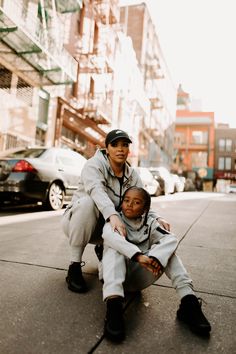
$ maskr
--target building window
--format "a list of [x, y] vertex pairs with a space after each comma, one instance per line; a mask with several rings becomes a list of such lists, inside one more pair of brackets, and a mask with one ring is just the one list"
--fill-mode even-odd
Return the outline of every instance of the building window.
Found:
[[230, 139], [226, 139], [226, 151], [228, 152], [232, 151], [232, 140]]
[[12, 74], [9, 70], [4, 67], [5, 66], [0, 65], [0, 79], [1, 77], [0, 84], [0, 89], [10, 89], [11, 87]]
[[225, 151], [225, 139], [219, 139], [218, 144], [219, 151]]
[[207, 156], [208, 156], [207, 152], [194, 152], [196, 153], [192, 153], [191, 157], [192, 161], [192, 167], [206, 167], [207, 165]]
[[231, 170], [231, 157], [226, 157], [225, 160], [225, 169], [227, 170]]
[[191, 143], [194, 144], [207, 144], [208, 140], [208, 132], [206, 131], [192, 131], [192, 139]]
[[18, 77], [17, 86], [16, 97], [21, 100], [25, 102], [27, 104], [31, 106], [32, 106], [33, 100], [33, 87], [24, 81], [23, 79], [19, 78]]
[[224, 170], [224, 158], [223, 157], [219, 157], [218, 162], [218, 169], [220, 170]]
[[232, 140], [230, 139], [219, 139], [218, 148], [219, 146], [219, 151], [222, 151], [220, 152], [224, 151], [228, 152], [232, 151]]
[[218, 162], [218, 169], [221, 170], [231, 170], [231, 157], [219, 157]]
[[174, 138], [175, 144], [182, 146], [186, 145], [186, 135], [182, 132], [175, 132], [175, 134]]

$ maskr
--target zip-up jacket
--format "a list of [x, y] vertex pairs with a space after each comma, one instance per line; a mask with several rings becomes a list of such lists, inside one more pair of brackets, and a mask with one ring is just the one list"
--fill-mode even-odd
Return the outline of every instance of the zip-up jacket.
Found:
[[135, 185], [136, 186], [142, 187], [142, 182], [137, 172], [127, 163], [125, 163], [123, 184], [121, 185], [118, 178], [115, 176], [108, 159], [105, 150], [101, 149], [96, 152], [94, 156], [87, 161], [82, 171], [78, 188], [73, 197], [71, 203], [72, 204], [76, 203], [78, 199], [86, 195], [92, 196], [91, 197], [106, 221], [111, 215], [115, 214], [119, 215], [116, 209], [120, 206], [121, 200], [124, 193], [128, 188]]
[[136, 254], [139, 253], [147, 254], [156, 258], [164, 268], [166, 267], [169, 259], [175, 251], [178, 245], [178, 241], [175, 235], [163, 229], [155, 218], [149, 215], [146, 223], [143, 226], [143, 217], [136, 220], [127, 219], [122, 213], [119, 213], [126, 227], [127, 233], [127, 237], [122, 236], [112, 230], [110, 223], [106, 223], [103, 229], [103, 233], [104, 245], [114, 249], [130, 259]]

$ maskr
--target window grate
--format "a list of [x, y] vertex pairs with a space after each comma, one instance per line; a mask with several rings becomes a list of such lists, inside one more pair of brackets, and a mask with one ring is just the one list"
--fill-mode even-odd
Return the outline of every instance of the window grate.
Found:
[[32, 106], [33, 98], [33, 87], [26, 83], [23, 79], [19, 78], [18, 77], [17, 88], [16, 97], [19, 99], [23, 101], [27, 104], [31, 106]]

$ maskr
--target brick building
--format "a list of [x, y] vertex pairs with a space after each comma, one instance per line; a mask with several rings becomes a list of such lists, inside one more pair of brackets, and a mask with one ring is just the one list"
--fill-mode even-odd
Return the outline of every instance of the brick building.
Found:
[[231, 128], [226, 124], [218, 124], [215, 130], [215, 171], [214, 176], [217, 183], [217, 187], [218, 191], [223, 191], [223, 192], [227, 190], [226, 186], [231, 183], [236, 181], [236, 129]]
[[133, 139], [130, 158], [132, 164], [163, 165], [170, 166], [173, 154], [173, 125], [175, 114], [175, 101], [176, 93], [171, 81], [153, 22], [145, 4], [123, 8], [121, 18], [119, 0], [72, 0], [68, 1], [54, 0], [0, 0], [0, 99], [1, 103], [0, 122], [0, 146], [2, 150], [19, 146], [36, 145], [59, 146], [70, 148], [90, 157], [98, 147], [103, 146], [106, 132], [115, 127], [127, 130]]
[[137, 60], [144, 82], [144, 89], [150, 102], [150, 116], [145, 116], [140, 125], [140, 165], [147, 166], [157, 166], [161, 165], [170, 168], [172, 163], [173, 155], [173, 148], [174, 126], [176, 106], [176, 89], [173, 84], [162, 52], [156, 28], [148, 8], [144, 2], [138, 5], [122, 6], [120, 12], [120, 20], [124, 33], [131, 37]]
[[194, 180], [200, 178], [204, 180], [213, 181], [214, 173], [214, 142], [215, 137], [214, 116], [214, 112], [192, 111], [191, 108], [191, 101], [188, 94], [183, 91], [180, 85], [178, 92], [178, 101], [177, 99], [178, 108], [176, 113], [175, 132], [175, 139], [174, 143], [175, 153], [175, 162], [173, 165], [173, 170], [179, 173], [185, 174], [187, 176], [193, 176]]
[[0, 121], [0, 149], [4, 150], [12, 147], [36, 144], [52, 144], [54, 139], [55, 114], [56, 108], [54, 97], [64, 94], [66, 87], [71, 85], [76, 80], [77, 62], [62, 44], [66, 41], [65, 35], [68, 19], [72, 13], [80, 11], [81, 6], [78, 1], [63, 2], [59, 1], [39, 1], [27, 0], [23, 1], [11, 0], [0, 0], [0, 100], [1, 104]]

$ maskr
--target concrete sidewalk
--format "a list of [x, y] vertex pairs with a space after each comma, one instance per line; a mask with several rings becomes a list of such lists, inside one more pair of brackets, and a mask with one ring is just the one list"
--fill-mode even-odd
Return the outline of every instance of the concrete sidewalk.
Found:
[[178, 253], [194, 282], [196, 294], [204, 300], [203, 309], [212, 326], [211, 339], [201, 338], [193, 334], [176, 320], [176, 311], [179, 305], [179, 300], [168, 279], [164, 276], [155, 284], [145, 290], [138, 296], [131, 296], [126, 302], [125, 315], [127, 338], [122, 344], [114, 345], [103, 338], [103, 327], [105, 308], [101, 294], [102, 286], [97, 277], [97, 261], [94, 251], [94, 246], [90, 245], [86, 248], [84, 273], [90, 289], [87, 294], [76, 294], [67, 290], [65, 279], [69, 256], [67, 241], [62, 233], [60, 223], [61, 213], [43, 216], [43, 213], [30, 214], [28, 218], [24, 215], [22, 219], [4, 219], [0, 228], [0, 255], [1, 277], [0, 308], [1, 315], [0, 330], [0, 354], [40, 354], [129, 353], [227, 353], [236, 353], [236, 342], [234, 333], [236, 314], [236, 216], [236, 196], [208, 193], [181, 193], [169, 196], [153, 198], [152, 206], [172, 224], [172, 229], [180, 240]]

